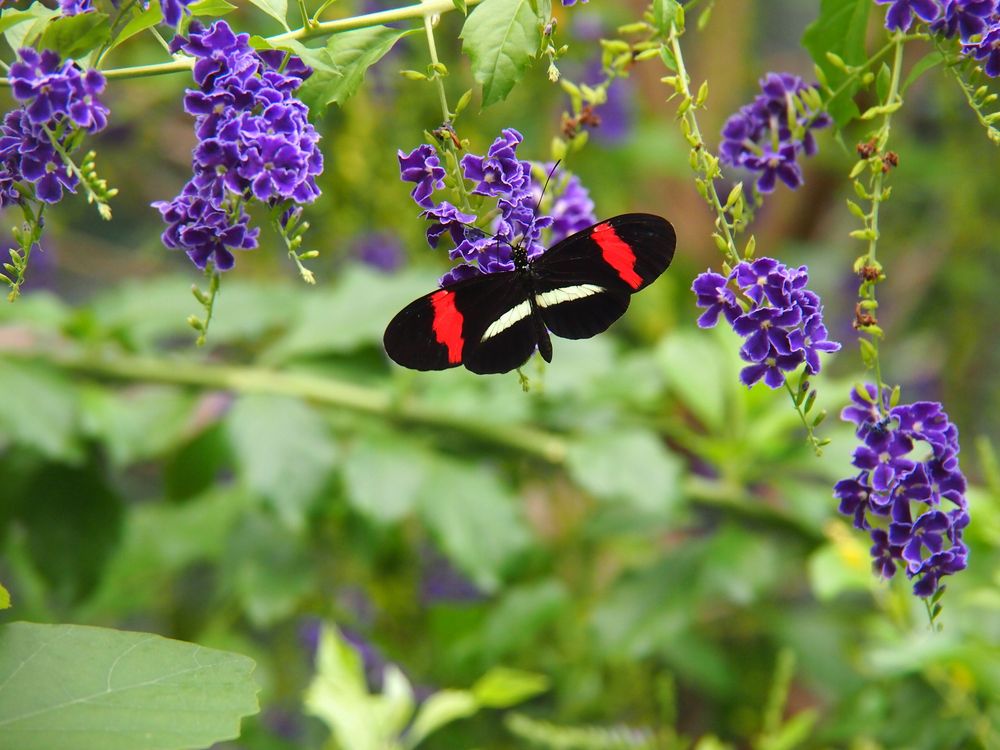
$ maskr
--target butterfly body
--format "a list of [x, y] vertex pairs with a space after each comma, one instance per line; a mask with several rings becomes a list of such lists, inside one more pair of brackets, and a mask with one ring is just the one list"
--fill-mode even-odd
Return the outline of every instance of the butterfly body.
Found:
[[447, 286], [413, 301], [395, 316], [386, 329], [383, 345], [394, 362], [416, 370], [437, 370], [462, 365], [475, 373], [502, 373], [520, 366], [537, 350], [547, 362], [553, 357], [550, 334], [569, 339], [589, 338], [605, 330], [626, 311], [632, 294], [644, 288], [662, 273], [672, 260], [675, 243], [673, 227], [663, 218], [648, 214], [624, 214], [597, 224], [564, 239], [539, 256], [530, 259], [522, 247], [513, 248], [514, 270], [480, 275]]

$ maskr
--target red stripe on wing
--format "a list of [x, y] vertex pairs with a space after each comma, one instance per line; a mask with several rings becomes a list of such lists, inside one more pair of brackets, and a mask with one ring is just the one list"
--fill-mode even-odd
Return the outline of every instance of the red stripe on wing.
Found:
[[604, 261], [614, 268], [622, 280], [634, 289], [638, 289], [642, 284], [642, 279], [635, 271], [636, 256], [628, 244], [619, 237], [612, 226], [607, 222], [596, 225], [593, 229], [591, 237], [600, 247]]
[[448, 363], [455, 364], [461, 363], [464, 341], [462, 336], [463, 322], [463, 314], [455, 307], [455, 293], [447, 290], [442, 290], [430, 295], [434, 313], [433, 330], [437, 341], [448, 348]]

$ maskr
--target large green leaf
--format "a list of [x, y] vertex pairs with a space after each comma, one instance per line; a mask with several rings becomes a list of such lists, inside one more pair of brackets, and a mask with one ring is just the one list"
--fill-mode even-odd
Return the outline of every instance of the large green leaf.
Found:
[[257, 712], [256, 687], [251, 676], [255, 663], [246, 656], [215, 650], [150, 634], [81, 626], [16, 623], [0, 627], [0, 747], [21, 750], [172, 750], [204, 748], [218, 741], [238, 738], [240, 718]]
[[0, 26], [11, 49], [15, 51], [25, 46], [30, 46], [44, 30], [50, 20], [59, 14], [59, 10], [47, 8], [44, 4], [32, 3], [25, 11], [5, 11], [0, 20]]
[[333, 35], [328, 43], [325, 51], [331, 70], [318, 70], [304, 82], [298, 93], [300, 97], [311, 109], [319, 112], [332, 103], [341, 105], [357, 92], [369, 67], [379, 61], [403, 37], [410, 34], [413, 30], [401, 30], [383, 26], [375, 26]]
[[298, 529], [303, 526], [308, 508], [326, 482], [337, 460], [337, 449], [321, 416], [297, 398], [265, 395], [249, 395], [240, 398], [228, 417], [229, 433], [242, 479], [248, 487], [268, 500], [289, 527]]
[[162, 11], [158, 2], [152, 2], [147, 10], [139, 10], [118, 34], [114, 40], [113, 48], [118, 46], [133, 36], [160, 23], [163, 19]]
[[352, 446], [344, 461], [343, 476], [348, 502], [357, 510], [377, 522], [388, 523], [398, 521], [410, 514], [416, 504], [419, 492], [427, 474], [431, 454], [393, 434], [367, 433], [361, 435]]
[[[806, 29], [802, 41], [815, 62], [823, 71], [830, 86], [835, 89], [845, 80], [846, 74], [827, 59], [827, 52], [838, 54], [848, 65], [858, 65], [866, 60], [865, 39], [869, 12], [872, 4], [869, 0], [822, 0], [819, 17]], [[828, 110], [838, 125], [843, 126], [860, 113], [852, 98], [858, 89], [858, 85], [853, 84], [828, 103]]]
[[490, 592], [498, 587], [508, 563], [528, 545], [529, 536], [523, 520], [516, 508], [515, 499], [499, 478], [486, 468], [452, 461], [438, 460], [432, 467], [420, 494], [420, 507], [423, 518], [436, 535], [441, 546], [455, 564], [482, 588]]
[[627, 432], [600, 432], [576, 442], [571, 446], [568, 461], [571, 475], [582, 487], [601, 499], [626, 501], [639, 510], [659, 515], [669, 514], [680, 497], [679, 487], [681, 475], [680, 460], [667, 451], [661, 440], [651, 433], [643, 430], [632, 430]]
[[486, 0], [470, 13], [462, 29], [463, 50], [471, 59], [474, 78], [483, 87], [483, 106], [485, 107], [503, 100], [525, 73], [539, 49], [541, 41], [541, 27], [547, 19], [540, 19], [530, 0]]
[[80, 58], [109, 39], [110, 31], [107, 15], [93, 12], [55, 19], [47, 25], [40, 41], [40, 48], [55, 50], [64, 58]]
[[0, 448], [11, 443], [30, 448], [46, 457], [66, 462], [76, 462], [83, 456], [78, 440], [78, 399], [70, 381], [48, 369], [32, 363], [0, 360], [0, 392], [10, 394], [0, 411]]

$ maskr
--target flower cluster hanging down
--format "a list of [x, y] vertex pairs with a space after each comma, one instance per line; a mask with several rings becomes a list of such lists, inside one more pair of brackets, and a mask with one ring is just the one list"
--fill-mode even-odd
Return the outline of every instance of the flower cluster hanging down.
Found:
[[483, 273], [513, 270], [512, 248], [520, 243], [531, 259], [546, 249], [541, 240], [543, 230], [550, 229], [550, 242], [555, 242], [596, 222], [589, 194], [576, 177], [571, 175], [558, 180], [550, 212], [540, 214], [538, 208], [544, 180], [553, 166], [520, 160], [515, 151], [524, 138], [515, 129], [505, 129], [484, 155], [466, 154], [460, 164], [467, 191], [478, 202], [488, 199], [496, 199], [495, 216], [490, 224], [491, 234], [476, 227], [477, 215], [460, 209], [447, 200], [433, 201], [433, 193], [445, 186], [445, 170], [434, 147], [425, 143], [407, 154], [400, 151], [398, 155], [402, 180], [415, 183], [411, 196], [422, 210], [421, 216], [433, 222], [426, 234], [429, 245], [435, 249], [446, 234], [454, 243], [448, 255], [461, 263], [441, 278], [442, 285]]
[[942, 577], [966, 568], [968, 551], [962, 540], [962, 532], [969, 522], [965, 480], [958, 463], [958, 429], [952, 424], [940, 403], [923, 401], [889, 408], [890, 393], [884, 391], [882, 409], [878, 405], [877, 390], [870, 384], [851, 393], [852, 405], [845, 408], [840, 416], [857, 425], [857, 436], [863, 442], [854, 451], [853, 463], [860, 471], [856, 476], [839, 481], [834, 488], [834, 496], [840, 500], [840, 512], [852, 517], [856, 528], [869, 531], [874, 545], [871, 549], [874, 571], [887, 579], [894, 575], [899, 564], [903, 564], [908, 578], [915, 579], [914, 594], [923, 597], [931, 596], [938, 591]]
[[198, 88], [188, 90], [184, 100], [185, 110], [196, 117], [195, 129], [199, 141], [193, 152], [193, 177], [173, 201], [153, 203], [169, 226], [161, 237], [168, 248], [184, 250], [200, 269], [211, 263], [216, 270], [228, 270], [235, 264], [232, 250], [256, 248], [259, 229], [249, 227], [249, 217], [243, 206], [252, 199], [273, 207], [283, 203], [302, 204], [313, 202], [320, 193], [314, 178], [323, 171], [323, 159], [318, 145], [319, 135], [308, 121], [308, 109], [293, 93], [312, 72], [300, 59], [277, 50], [257, 51], [250, 47], [248, 34], [235, 34], [225, 22], [219, 20], [208, 30], [193, 22], [187, 38], [176, 36], [171, 46], [173, 52], [182, 51], [196, 58], [193, 75]]
[[[79, 132], [95, 133], [106, 128], [109, 111], [97, 98], [105, 89], [105, 77], [96, 70], [82, 70], [72, 61], [61, 61], [57, 53], [47, 50], [40, 53], [30, 48], [20, 49], [18, 61], [11, 65], [9, 75], [13, 95], [22, 106], [6, 114], [0, 131], [0, 208], [15, 203], [24, 198], [35, 198], [50, 205], [62, 199], [64, 189], [74, 193], [79, 183], [79, 176], [59, 151], [67, 152]], [[34, 195], [22, 196], [17, 183], [33, 185]]]
[[840, 344], [827, 339], [827, 330], [823, 323], [822, 306], [819, 297], [807, 288], [808, 274], [805, 265], [793, 270], [773, 258], [763, 257], [751, 262], [740, 262], [727, 277], [710, 271], [697, 276], [692, 286], [699, 307], [707, 308], [697, 321], [701, 328], [715, 327], [721, 314], [745, 341], [740, 350], [741, 359], [751, 364], [741, 370], [740, 380], [749, 387], [761, 379], [771, 388], [781, 388], [785, 382], [785, 374], [805, 362], [808, 374], [818, 374], [821, 366], [818, 353], [839, 351]]
[[722, 131], [723, 141], [719, 149], [720, 162], [735, 167], [741, 167], [757, 173], [756, 188], [761, 193], [773, 192], [778, 178], [793, 190], [803, 183], [803, 177], [797, 160], [800, 153], [809, 156], [816, 154], [816, 145], [812, 130], [830, 125], [831, 119], [816, 108], [818, 93], [815, 86], [807, 86], [799, 77], [785, 73], [768, 73], [760, 82], [762, 93], [728, 119]]

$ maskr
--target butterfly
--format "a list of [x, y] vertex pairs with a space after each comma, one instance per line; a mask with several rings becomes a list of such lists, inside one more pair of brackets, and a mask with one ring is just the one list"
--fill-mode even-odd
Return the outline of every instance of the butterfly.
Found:
[[551, 335], [569, 339], [586, 339], [604, 331], [627, 311], [631, 295], [646, 287], [662, 274], [673, 258], [676, 241], [674, 229], [666, 219], [651, 214], [633, 213], [615, 216], [569, 236], [532, 259], [523, 247], [513, 247], [514, 270], [480, 275], [453, 283], [415, 300], [400, 311], [387, 325], [383, 342], [387, 354], [397, 364], [416, 370], [441, 370], [462, 365], [476, 374], [506, 373], [524, 364], [537, 349], [546, 362], [552, 362]]

